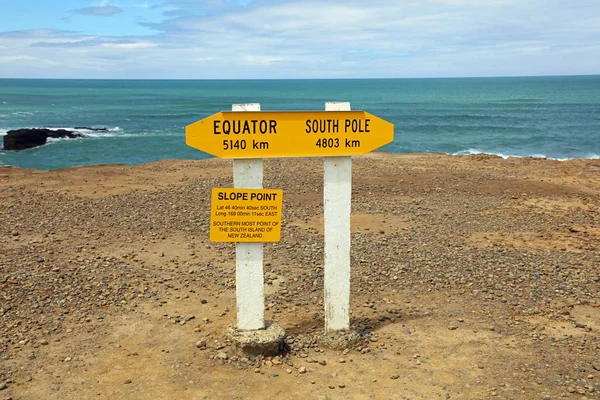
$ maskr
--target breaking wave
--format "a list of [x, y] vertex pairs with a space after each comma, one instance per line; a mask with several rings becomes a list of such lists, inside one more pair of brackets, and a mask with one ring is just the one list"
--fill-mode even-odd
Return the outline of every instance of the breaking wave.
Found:
[[573, 159], [600, 159], [600, 155], [593, 153], [589, 153], [583, 156], [579, 157], [572, 157], [558, 158], [548, 157], [543, 154], [534, 154], [522, 155], [508, 154], [497, 152], [489, 152], [477, 149], [472, 148], [463, 150], [453, 153], [445, 153], [452, 155], [475, 155], [482, 154], [496, 156], [500, 157], [504, 159], [513, 158], [524, 158], [529, 157], [539, 159], [545, 159], [561, 161], [565, 161]]

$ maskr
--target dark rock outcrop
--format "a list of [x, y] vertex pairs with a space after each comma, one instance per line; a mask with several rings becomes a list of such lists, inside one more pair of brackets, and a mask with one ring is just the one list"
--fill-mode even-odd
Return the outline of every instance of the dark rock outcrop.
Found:
[[54, 130], [43, 128], [27, 128], [8, 131], [4, 137], [3, 144], [4, 150], [22, 150], [40, 146], [46, 144], [48, 138], [80, 138], [85, 136], [77, 132], [63, 129]]

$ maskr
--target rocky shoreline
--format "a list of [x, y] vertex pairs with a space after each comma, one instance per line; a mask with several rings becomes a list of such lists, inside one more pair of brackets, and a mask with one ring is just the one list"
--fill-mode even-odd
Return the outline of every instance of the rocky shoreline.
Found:
[[316, 339], [323, 334], [323, 300], [322, 161], [318, 159], [265, 160], [265, 187], [284, 189], [283, 241], [265, 246], [266, 316], [286, 328], [286, 351], [278, 356], [252, 360], [237, 357], [226, 337], [227, 326], [235, 323], [235, 261], [233, 244], [208, 242], [211, 187], [232, 187], [230, 160], [168, 161], [137, 166], [94, 166], [47, 172], [0, 167], [0, 385], [0, 397], [30, 399], [139, 398], [140, 394], [157, 399], [193, 397], [392, 398], [503, 398], [507, 399], [598, 398], [600, 384], [600, 160], [575, 160], [503, 159], [491, 156], [395, 155], [377, 153], [353, 158], [352, 271], [351, 327], [362, 335], [360, 343], [345, 351], [325, 348]]
[[87, 135], [78, 132], [82, 130], [93, 131], [108, 131], [108, 129], [104, 128], [76, 127], [72, 129], [52, 128], [42, 127], [44, 128], [25, 128], [8, 131], [6, 135], [3, 136], [3, 150], [9, 151], [24, 150], [31, 148], [38, 147], [46, 144], [49, 138], [58, 139], [68, 139], [83, 138]]

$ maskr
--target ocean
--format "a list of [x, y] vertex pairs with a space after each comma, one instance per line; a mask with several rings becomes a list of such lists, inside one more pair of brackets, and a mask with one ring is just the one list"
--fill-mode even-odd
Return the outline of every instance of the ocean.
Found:
[[137, 164], [167, 159], [203, 159], [211, 156], [185, 145], [185, 126], [220, 111], [230, 110], [233, 103], [260, 103], [263, 111], [288, 110], [323, 110], [326, 101], [349, 101], [353, 110], [363, 110], [395, 124], [395, 141], [379, 149], [393, 153], [430, 152], [456, 155], [484, 153], [502, 156], [539, 157], [563, 160], [575, 158], [600, 158], [600, 76], [571, 76], [563, 77], [397, 79], [311, 80], [48, 80], [0, 79], [0, 141], [8, 130], [29, 127], [71, 128], [78, 127], [107, 128], [106, 131], [80, 131], [88, 136], [81, 139], [58, 139], [42, 147], [21, 151], [0, 151], [0, 165], [47, 170], [83, 165], [118, 163]]

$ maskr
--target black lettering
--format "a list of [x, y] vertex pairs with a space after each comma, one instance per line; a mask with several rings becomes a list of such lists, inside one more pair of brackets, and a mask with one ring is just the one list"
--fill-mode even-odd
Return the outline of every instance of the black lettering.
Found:
[[221, 121], [219, 120], [215, 120], [214, 123], [214, 134], [221, 134], [221, 132], [219, 130], [219, 126]]
[[311, 131], [310, 120], [306, 120], [306, 128], [305, 132], [307, 133], [311, 133]]
[[230, 195], [230, 200], [247, 200], [247, 193], [245, 192], [232, 192]]
[[231, 130], [231, 126], [230, 121], [226, 120], [224, 120], [222, 125], [223, 133], [227, 135], [229, 135]]
[[275, 201], [277, 196], [277, 193], [263, 193], [259, 192], [257, 193], [251, 193], [250, 198], [250, 200], [265, 201]]
[[267, 132], [267, 121], [263, 120], [261, 120], [260, 123], [260, 131], [262, 134], [266, 134]]
[[270, 132], [268, 133], [275, 134], [277, 133], [276, 129], [277, 121], [275, 120], [270, 120], [269, 123]]
[[360, 142], [359, 140], [355, 140], [345, 139], [345, 147], [348, 148], [360, 148]]

